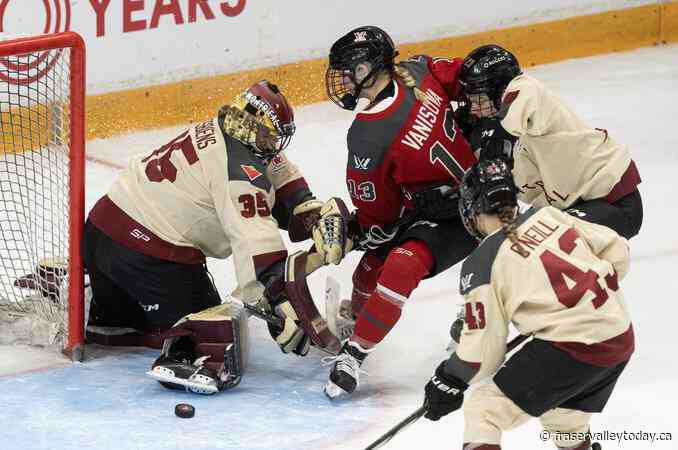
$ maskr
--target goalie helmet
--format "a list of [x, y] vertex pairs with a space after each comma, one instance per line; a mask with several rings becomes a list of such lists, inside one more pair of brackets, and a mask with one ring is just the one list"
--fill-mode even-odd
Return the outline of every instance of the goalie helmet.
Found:
[[[393, 69], [394, 59], [398, 54], [390, 37], [384, 30], [374, 26], [362, 26], [350, 31], [335, 42], [330, 49], [329, 60], [329, 66], [326, 72], [326, 86], [328, 97], [336, 104], [342, 108], [350, 110], [355, 109], [360, 92], [373, 77], [384, 69]], [[356, 67], [364, 63], [369, 63], [369, 72], [360, 79], [356, 79]]]
[[275, 84], [263, 80], [254, 84], [234, 99], [233, 103], [222, 108], [220, 115], [223, 119], [223, 128], [227, 134], [249, 146], [258, 157], [267, 162], [287, 147], [296, 129], [293, 110], [291, 106]]
[[500, 108], [502, 96], [509, 82], [518, 75], [522, 73], [516, 57], [509, 51], [497, 45], [487, 45], [475, 48], [464, 60], [460, 74], [459, 81], [466, 95], [487, 94], [497, 110]]
[[494, 214], [506, 207], [517, 207], [517, 191], [511, 171], [504, 159], [483, 160], [471, 167], [465, 175], [460, 186], [459, 210], [462, 221], [468, 232], [479, 240], [485, 236], [477, 229], [475, 219], [478, 214]]

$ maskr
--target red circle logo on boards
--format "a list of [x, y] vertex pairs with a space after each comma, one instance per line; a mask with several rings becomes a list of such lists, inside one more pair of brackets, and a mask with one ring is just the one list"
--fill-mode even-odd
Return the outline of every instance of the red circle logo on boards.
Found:
[[[50, 51], [41, 52], [37, 57], [26, 63], [18, 62], [11, 62], [5, 58], [0, 58], [0, 64], [9, 70], [8, 72], [0, 70], [0, 80], [8, 82], [12, 84], [27, 85], [45, 76], [54, 66], [60, 58], [62, 50], [58, 50], [50, 56]], [[42, 0], [45, 12], [45, 24], [43, 28], [43, 34], [47, 34], [68, 31], [70, 30], [71, 10], [70, 0]], [[5, 26], [4, 22], [5, 14], [11, 4], [26, 0], [0, 0], [0, 32], [4, 31]], [[23, 75], [19, 77], [16, 75], [19, 71]]]

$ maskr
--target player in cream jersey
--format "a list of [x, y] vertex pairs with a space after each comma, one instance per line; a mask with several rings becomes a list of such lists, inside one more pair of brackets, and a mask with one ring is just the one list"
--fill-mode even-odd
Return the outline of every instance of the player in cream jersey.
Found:
[[261, 80], [220, 110], [217, 117], [194, 125], [169, 142], [144, 157], [133, 159], [107, 194], [100, 199], [89, 214], [84, 237], [84, 258], [94, 291], [86, 334], [89, 341], [114, 343], [121, 329], [143, 334], [167, 330], [163, 354], [154, 365], [159, 381], [173, 379], [168, 385], [182, 384], [183, 373], [192, 378], [185, 386], [210, 385], [207, 390], [235, 384], [240, 377], [224, 366], [225, 349], [233, 342], [236, 326], [233, 308], [224, 308], [204, 264], [206, 257], [225, 258], [233, 255], [238, 287], [235, 295], [248, 304], [265, 298], [268, 304], [284, 321], [284, 329], [270, 327], [272, 335], [283, 351], [304, 355], [308, 352], [309, 339], [298, 325], [298, 319], [285, 294], [284, 269], [287, 252], [278, 229], [287, 229], [293, 242], [306, 239], [323, 203], [314, 198], [298, 168], [280, 152], [287, 146], [295, 130], [293, 110], [276, 85]]
[[535, 206], [552, 206], [569, 212], [589, 221], [609, 226], [628, 239], [638, 234], [642, 221], [642, 202], [637, 187], [641, 179], [627, 147], [614, 140], [606, 130], [590, 127], [561, 99], [536, 79], [522, 72], [514, 55], [497, 45], [487, 45], [475, 49], [466, 58], [459, 79], [471, 104], [471, 114], [479, 119], [470, 137], [471, 145], [481, 158], [491, 158], [502, 155], [512, 160], [514, 177], [519, 190], [519, 199]]
[[[584, 433], [588, 431], [591, 413], [602, 411], [618, 378], [634, 350], [633, 327], [618, 284], [628, 271], [629, 257], [627, 241], [609, 228], [584, 221], [552, 207], [532, 208], [522, 214], [517, 213], [516, 187], [504, 159], [483, 160], [468, 172], [461, 187], [460, 212], [469, 231], [482, 239], [480, 245], [463, 263], [459, 288], [465, 300], [465, 323], [456, 352], [439, 366], [426, 388], [427, 417], [435, 420], [462, 406], [463, 392], [469, 385], [493, 375], [493, 381], [477, 388], [464, 403], [465, 426], [464, 449], [499, 450], [502, 431], [517, 427], [532, 417], [539, 418], [544, 428], [551, 432], [558, 449], [585, 450], [593, 448], [590, 441], [562, 440], [566, 433]], [[509, 323], [521, 333], [535, 337], [504, 364]]]

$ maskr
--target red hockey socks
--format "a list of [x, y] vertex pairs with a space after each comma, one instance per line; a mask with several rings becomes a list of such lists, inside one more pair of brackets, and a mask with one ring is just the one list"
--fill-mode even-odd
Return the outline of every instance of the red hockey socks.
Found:
[[353, 283], [353, 289], [351, 297], [351, 306], [354, 316], [357, 317], [364, 306], [368, 299], [375, 289], [379, 275], [381, 274], [384, 262], [378, 258], [374, 252], [370, 251], [365, 253], [354, 272], [352, 279]]
[[422, 241], [413, 240], [391, 250], [388, 255], [378, 279], [376, 289], [371, 293], [357, 319], [355, 330], [351, 340], [366, 349], [370, 349], [383, 340], [400, 318], [403, 304], [425, 276], [429, 274], [434, 264], [434, 258], [428, 246]]

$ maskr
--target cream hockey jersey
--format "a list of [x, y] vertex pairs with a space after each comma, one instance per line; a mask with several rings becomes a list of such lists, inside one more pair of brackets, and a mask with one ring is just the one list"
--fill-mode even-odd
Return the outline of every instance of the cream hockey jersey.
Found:
[[233, 254], [240, 298], [248, 302], [260, 298], [263, 287], [257, 280], [257, 274], [288, 255], [272, 211], [276, 202], [310, 192], [297, 167], [280, 153], [267, 167], [244, 145], [221, 131], [221, 117], [192, 126], [168, 143], [149, 154], [132, 160], [110, 190], [90, 212], [89, 219], [100, 229], [116, 241], [136, 251], [162, 259], [188, 264], [203, 264], [205, 257], [226, 258]]
[[460, 291], [465, 300], [465, 323], [456, 352], [458, 375], [473, 382], [494, 374], [503, 362], [510, 322], [522, 334], [549, 341], [578, 360], [595, 366], [610, 367], [628, 359], [635, 348], [630, 318], [618, 283], [629, 270], [629, 252], [627, 241], [606, 227], [580, 220], [552, 207], [530, 209], [518, 218], [517, 236], [523, 248], [522, 253], [500, 229], [486, 238], [463, 263], [460, 279]]
[[524, 74], [514, 78], [506, 88], [499, 114], [502, 126], [506, 131], [519, 138], [514, 148], [514, 162], [513, 175], [520, 192], [519, 199], [535, 206], [553, 206], [559, 209], [566, 209], [578, 200], [588, 200], [605, 198], [612, 203], [635, 190], [640, 181], [638, 172], [627, 147], [618, 143], [603, 129], [591, 128], [574, 113], [571, 108], [534, 78]]

